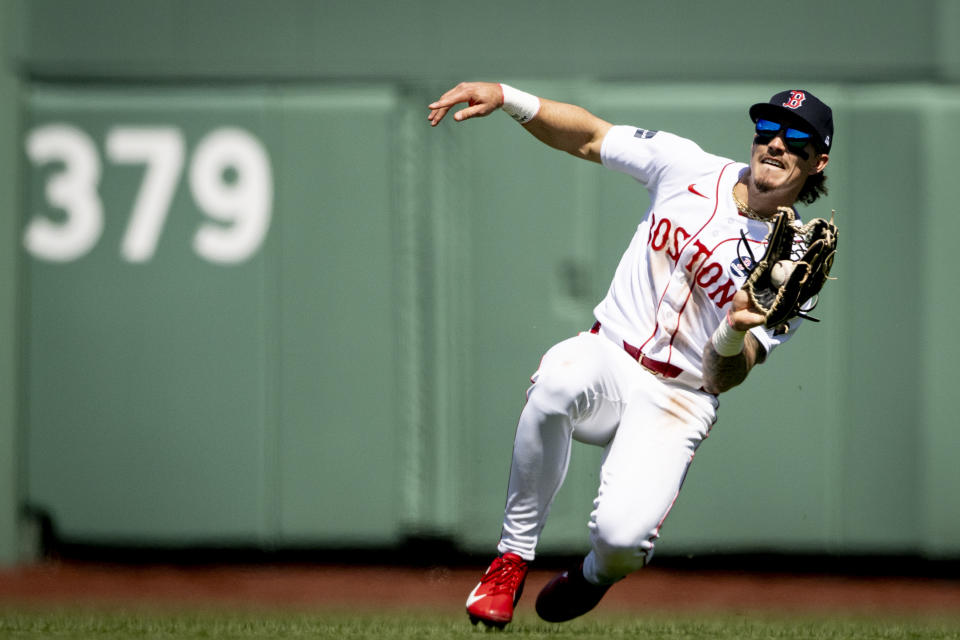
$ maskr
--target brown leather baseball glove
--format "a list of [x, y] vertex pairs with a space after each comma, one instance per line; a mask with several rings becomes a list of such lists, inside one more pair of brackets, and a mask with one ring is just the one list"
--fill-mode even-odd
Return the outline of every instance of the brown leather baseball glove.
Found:
[[807, 314], [816, 306], [818, 295], [829, 276], [837, 246], [838, 230], [833, 221], [816, 218], [803, 225], [796, 221], [792, 209], [781, 207], [773, 221], [773, 227], [766, 240], [767, 249], [760, 261], [752, 260], [755, 265], [743, 286], [756, 306], [766, 317], [765, 326], [769, 328], [779, 327], [794, 317], [801, 317], [818, 321]]

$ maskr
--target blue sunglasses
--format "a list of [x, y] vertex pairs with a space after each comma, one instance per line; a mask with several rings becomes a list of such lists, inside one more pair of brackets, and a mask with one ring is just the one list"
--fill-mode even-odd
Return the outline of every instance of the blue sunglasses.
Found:
[[802, 151], [808, 143], [813, 143], [813, 136], [809, 133], [797, 129], [785, 127], [784, 125], [773, 121], [760, 118], [756, 122], [756, 135], [760, 137], [765, 144], [778, 135], [783, 132], [784, 141], [787, 147], [794, 151]]

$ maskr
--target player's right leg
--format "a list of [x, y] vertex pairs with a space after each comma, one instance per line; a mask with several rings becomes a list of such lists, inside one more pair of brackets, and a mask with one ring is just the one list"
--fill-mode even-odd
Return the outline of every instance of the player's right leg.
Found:
[[589, 333], [582, 333], [555, 346], [546, 353], [532, 381], [516, 432], [501, 539], [497, 549], [502, 553], [513, 552], [528, 560], [533, 560], [537, 543], [552, 503], [566, 476], [573, 439], [590, 444], [604, 446], [613, 438], [623, 410], [621, 383], [625, 373], [636, 368], [636, 362], [605, 338]]
[[552, 502], [564, 479], [568, 465], [572, 438], [601, 446], [612, 438], [622, 410], [617, 372], [619, 368], [632, 369], [637, 365], [625, 352], [600, 336], [586, 333], [560, 343], [547, 352], [532, 379], [533, 383], [519, 421], [515, 440], [502, 533], [497, 549], [502, 555], [495, 560], [468, 599], [468, 613], [472, 621], [502, 627], [510, 621], [526, 575], [526, 563], [534, 559], [536, 546]]
[[505, 553], [493, 561], [477, 585], [469, 595], [466, 602], [468, 614], [472, 623], [482, 622], [486, 625], [502, 628], [512, 620], [514, 609], [522, 593], [528, 569], [527, 563], [519, 556], [513, 553]]

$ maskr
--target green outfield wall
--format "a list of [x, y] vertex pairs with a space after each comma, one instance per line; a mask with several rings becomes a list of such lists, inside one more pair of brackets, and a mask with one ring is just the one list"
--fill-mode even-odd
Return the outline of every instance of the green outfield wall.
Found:
[[[19, 235], [19, 138], [18, 81], [9, 63], [10, 57], [5, 54], [0, 64], [0, 167], [0, 563], [7, 564], [15, 562], [19, 556], [19, 535], [18, 508], [22, 502], [19, 428], [17, 411], [19, 382], [18, 377], [19, 350], [18, 319], [18, 292], [21, 288], [18, 277]], [[0, 4], [0, 50], [7, 51], [14, 28], [12, 4], [4, 0]]]
[[[873, 2], [807, 2], [801, 15], [761, 2], [490, 2], [468, 8], [441, 2], [33, 1], [0, 3], [7, 41], [0, 81], [0, 122], [4, 263], [0, 273], [0, 560], [16, 561], [21, 509], [47, 515], [65, 541], [108, 545], [328, 547], [393, 545], [411, 536], [446, 536], [466, 550], [490, 551], [499, 533], [513, 434], [530, 375], [547, 347], [592, 325], [592, 312], [648, 203], [645, 191], [629, 178], [545, 148], [502, 113], [477, 122], [428, 127], [425, 106], [459, 79], [498, 79], [548, 97], [580, 104], [608, 120], [679, 133], [717, 154], [745, 159], [752, 136], [746, 106], [788, 86], [804, 85], [834, 107], [838, 135], [828, 171], [830, 195], [804, 215], [837, 215], [841, 249], [818, 311], [824, 322], [807, 326], [742, 386], [721, 398], [720, 418], [699, 453], [657, 550], [664, 554], [755, 551], [960, 556], [960, 475], [954, 462], [960, 443], [951, 397], [960, 347], [949, 326], [958, 312], [954, 240], [960, 231], [953, 195], [960, 117], [958, 6], [946, 0], [874, 8]], [[543, 538], [543, 551], [583, 550], [601, 452], [579, 444]]]

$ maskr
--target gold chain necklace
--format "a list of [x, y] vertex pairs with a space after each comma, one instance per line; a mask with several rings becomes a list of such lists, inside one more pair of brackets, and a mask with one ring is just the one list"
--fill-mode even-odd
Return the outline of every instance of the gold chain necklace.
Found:
[[772, 222], [772, 216], [765, 216], [750, 207], [738, 198], [735, 192], [735, 187], [740, 183], [735, 183], [731, 191], [733, 199], [740, 213], [751, 219], [766, 222]]

